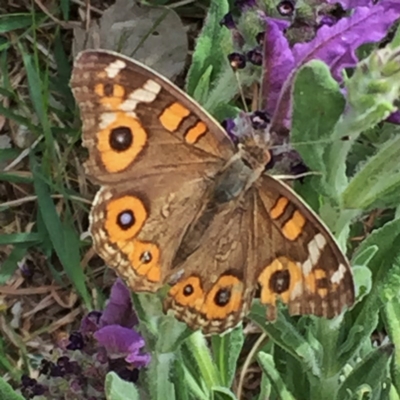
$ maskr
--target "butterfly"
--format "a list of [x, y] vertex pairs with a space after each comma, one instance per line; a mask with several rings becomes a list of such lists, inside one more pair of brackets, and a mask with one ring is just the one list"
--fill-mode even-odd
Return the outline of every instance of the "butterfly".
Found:
[[164, 301], [164, 311], [173, 310], [176, 318], [187, 323], [193, 330], [200, 329], [206, 334], [225, 332], [239, 324], [248, 312], [256, 292], [266, 309], [266, 320], [276, 319], [278, 301], [286, 304], [291, 315], [310, 314], [332, 318], [354, 303], [354, 284], [350, 265], [327, 228], [320, 219], [288, 185], [264, 172], [270, 158], [269, 145], [259, 134], [245, 135], [234, 145], [222, 127], [197, 103], [164, 77], [138, 62], [114, 52], [102, 50], [85, 50], [76, 57], [72, 74], [71, 87], [82, 117], [83, 144], [90, 154], [85, 165], [87, 176], [101, 187], [95, 196], [89, 218], [94, 249], [125, 281], [134, 292], [155, 292], [167, 283], [170, 287]]

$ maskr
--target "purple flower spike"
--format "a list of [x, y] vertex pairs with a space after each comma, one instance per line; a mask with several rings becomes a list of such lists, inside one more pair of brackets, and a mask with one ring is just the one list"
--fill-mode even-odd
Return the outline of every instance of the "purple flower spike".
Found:
[[[347, 67], [354, 67], [358, 62], [355, 51], [362, 44], [379, 41], [385, 36], [389, 28], [400, 16], [400, 2], [397, 3], [385, 1], [381, 4], [370, 8], [364, 7], [357, 8], [351, 17], [342, 19], [332, 27], [324, 26], [319, 29], [315, 38], [311, 41], [307, 43], [298, 43], [293, 48], [293, 53], [298, 67], [313, 59], [319, 59], [323, 61], [331, 67], [332, 74], [337, 80], [341, 81], [341, 71]], [[368, 26], [367, 30], [364, 28]]]
[[[358, 61], [355, 50], [365, 43], [376, 42], [384, 38], [389, 28], [400, 16], [400, 1], [384, 0], [377, 5], [370, 7], [358, 7], [350, 17], [341, 19], [333, 26], [323, 26], [318, 30], [314, 39], [306, 43], [297, 43], [293, 48], [293, 54], [295, 65], [284, 84], [279, 97], [272, 123], [272, 130], [277, 129], [282, 125], [289, 129], [290, 124], [289, 117], [291, 109], [291, 99], [290, 94], [295, 74], [304, 64], [313, 59], [318, 59], [324, 62], [330, 67], [333, 77], [340, 82], [342, 78], [341, 74], [344, 68], [355, 67]], [[266, 91], [263, 81], [263, 95], [267, 102], [267, 107], [271, 107], [269, 91], [276, 97], [272, 89]], [[274, 87], [274, 79], [269, 86]], [[270, 45], [265, 47], [268, 53]], [[272, 65], [274, 69], [273, 74], [276, 66]]]
[[101, 346], [105, 347], [109, 355], [113, 357], [125, 357], [126, 361], [135, 365], [136, 367], [147, 366], [150, 361], [150, 355], [139, 352], [144, 347], [145, 343], [144, 340], [139, 333], [131, 329], [116, 325], [110, 325], [102, 328], [94, 334], [95, 337]]
[[127, 328], [131, 328], [138, 323], [137, 317], [132, 307], [131, 295], [129, 290], [121, 279], [117, 279], [112, 287], [109, 301], [100, 319], [100, 327], [117, 324]]
[[338, 3], [341, 4], [344, 9], [352, 9], [358, 7], [367, 7], [373, 5], [372, 0], [327, 0], [327, 3], [332, 4]]
[[264, 65], [263, 70], [262, 93], [265, 104], [264, 105], [264, 109], [271, 115], [273, 115], [282, 87], [288, 77], [294, 66], [294, 58], [288, 42], [282, 31], [275, 21], [271, 19], [268, 22], [264, 40]]

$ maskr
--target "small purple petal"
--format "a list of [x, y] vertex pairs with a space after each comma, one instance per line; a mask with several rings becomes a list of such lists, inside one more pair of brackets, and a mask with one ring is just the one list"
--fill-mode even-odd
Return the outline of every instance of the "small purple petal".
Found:
[[85, 344], [84, 337], [83, 339], [83, 334], [80, 332], [72, 332], [69, 337], [69, 342], [67, 346], [66, 347], [67, 350], [81, 350], [84, 348]]
[[368, 7], [373, 5], [372, 0], [327, 0], [327, 3], [332, 4], [339, 3], [345, 10], [352, 9], [358, 7]]
[[127, 355], [132, 347], [136, 349], [142, 348], [145, 344], [144, 340], [139, 333], [131, 329], [117, 325], [109, 325], [102, 328], [95, 332], [94, 336], [101, 346], [105, 347], [109, 355], [114, 357], [118, 355]]
[[131, 328], [138, 323], [137, 317], [132, 307], [131, 295], [129, 290], [119, 277], [112, 286], [110, 297], [106, 307], [100, 319], [100, 327], [117, 324], [126, 327]]
[[90, 334], [96, 331], [99, 327], [100, 319], [102, 315], [102, 312], [98, 311], [91, 311], [82, 319], [79, 331], [82, 335]]
[[143, 354], [131, 353], [124, 359], [128, 362], [135, 365], [135, 366], [139, 368], [141, 367], [145, 367], [149, 364], [151, 360], [151, 356], [147, 353]]
[[274, 20], [270, 19], [267, 26], [264, 42], [264, 46], [262, 91], [262, 95], [264, 103], [264, 108], [269, 114], [273, 115], [283, 84], [287, 79], [294, 66], [294, 58], [288, 42], [283, 33]]
[[229, 29], [233, 29], [237, 26], [236, 25], [233, 18], [232, 13], [229, 12], [224, 16], [220, 22], [220, 25], [223, 26], [227, 27]]
[[338, 21], [338, 19], [333, 16], [327, 15], [326, 15], [322, 17], [319, 22], [318, 25], [320, 27], [325, 26], [323, 25], [331, 26], [335, 25]]
[[389, 122], [398, 125], [400, 125], [400, 111], [397, 111], [393, 113], [386, 119], [386, 122]]
[[102, 328], [94, 334], [100, 345], [105, 347], [110, 358], [125, 357], [126, 361], [137, 365], [144, 366], [150, 361], [150, 356], [146, 357], [146, 355], [139, 352], [144, 347], [145, 343], [141, 335], [134, 330], [116, 325], [109, 325]]

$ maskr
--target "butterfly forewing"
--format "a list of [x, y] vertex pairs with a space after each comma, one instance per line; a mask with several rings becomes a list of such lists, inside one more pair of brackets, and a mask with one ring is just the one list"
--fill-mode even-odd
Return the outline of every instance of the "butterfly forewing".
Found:
[[216, 165], [233, 154], [233, 147], [227, 136], [214, 119], [174, 85], [142, 64], [116, 53], [102, 50], [88, 50], [79, 54], [75, 61], [71, 81], [71, 86], [81, 112], [83, 123], [83, 145], [89, 149], [89, 159], [86, 165], [88, 174], [99, 183], [126, 181], [139, 176], [163, 173], [177, 174], [184, 169], [203, 170], [205, 174], [212, 174]]

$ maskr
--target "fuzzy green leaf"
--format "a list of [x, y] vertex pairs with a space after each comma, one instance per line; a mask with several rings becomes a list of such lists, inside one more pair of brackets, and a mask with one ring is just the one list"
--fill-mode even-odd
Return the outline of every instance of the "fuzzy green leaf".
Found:
[[380, 392], [382, 383], [388, 371], [387, 371], [390, 359], [393, 353], [394, 348], [392, 344], [391, 344], [380, 347], [368, 355], [359, 363], [355, 367], [339, 388], [336, 398], [338, 400], [342, 400], [348, 398], [349, 393], [354, 394], [363, 389], [362, 387], [364, 383], [368, 385], [372, 392]]
[[291, 320], [283, 313], [279, 311], [277, 319], [274, 323], [269, 323], [266, 319], [266, 312], [265, 307], [258, 303], [253, 304], [249, 317], [255, 322], [266, 332], [275, 343], [285, 350], [300, 362], [303, 367], [304, 371], [309, 371], [316, 376], [320, 376], [321, 372], [318, 360], [314, 350], [291, 322]]
[[244, 341], [244, 337], [242, 327], [239, 327], [224, 335], [214, 335], [212, 338], [213, 357], [219, 370], [221, 376], [222, 382], [226, 387], [230, 387], [233, 381], [236, 371], [237, 363]]
[[[337, 122], [344, 109], [345, 101], [341, 93], [339, 85], [332, 77], [328, 67], [322, 61], [314, 60], [305, 65], [297, 74], [294, 86], [293, 103], [292, 142], [294, 146], [300, 153], [303, 159], [311, 170], [324, 173], [331, 167], [327, 162], [326, 152], [331, 148], [332, 133]], [[325, 143], [318, 143], [325, 141]]]
[[[212, 1], [202, 30], [196, 44], [195, 51], [192, 58], [192, 63], [187, 76], [186, 89], [187, 93], [192, 96], [197, 95], [202, 95], [208, 92], [208, 88], [200, 88], [197, 86], [207, 84], [212, 85], [217, 76], [219, 76], [224, 65], [227, 66], [225, 58], [228, 52], [222, 48], [230, 41], [230, 33], [228, 29], [220, 26], [220, 22], [225, 14], [229, 12], [229, 3], [225, 0], [219, 0], [217, 1]], [[200, 104], [204, 104], [206, 98], [194, 97]], [[208, 69], [210, 77], [206, 80], [201, 79]]]
[[268, 378], [271, 384], [279, 399], [284, 400], [296, 400], [293, 396], [288, 390], [285, 385], [274, 364], [273, 357], [269, 354], [263, 353], [265, 352], [260, 352], [257, 357], [260, 365], [264, 373]]
[[386, 142], [378, 152], [378, 153], [368, 160], [351, 180], [342, 196], [344, 207], [348, 209], [360, 209], [367, 210], [373, 208], [379, 207], [383, 208], [397, 206], [400, 196], [400, 172], [399, 168], [400, 150], [400, 137], [396, 137], [392, 140]]
[[140, 399], [138, 390], [133, 383], [123, 380], [114, 372], [109, 372], [106, 377], [105, 382], [105, 394], [107, 400], [138, 400]]

